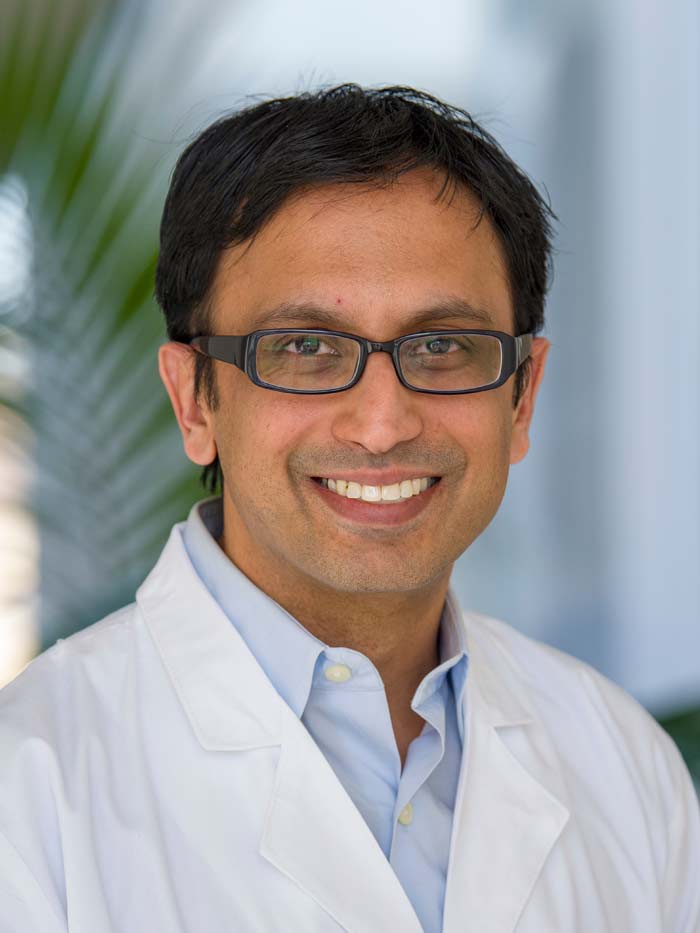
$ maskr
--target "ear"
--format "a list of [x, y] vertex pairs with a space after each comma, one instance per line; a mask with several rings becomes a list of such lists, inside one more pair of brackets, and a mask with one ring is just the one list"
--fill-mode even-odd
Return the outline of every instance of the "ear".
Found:
[[515, 464], [523, 460], [529, 449], [529, 430], [534, 410], [535, 401], [544, 373], [546, 359], [551, 344], [549, 340], [535, 337], [533, 341], [530, 357], [530, 364], [531, 368], [529, 381], [517, 405], [513, 410], [512, 421], [510, 464]]
[[198, 403], [194, 398], [194, 389], [195, 351], [181, 343], [170, 342], [160, 346], [158, 355], [160, 376], [168, 393], [182, 435], [185, 452], [188, 458], [196, 464], [206, 466], [214, 460], [217, 454], [210, 412], [200, 399]]

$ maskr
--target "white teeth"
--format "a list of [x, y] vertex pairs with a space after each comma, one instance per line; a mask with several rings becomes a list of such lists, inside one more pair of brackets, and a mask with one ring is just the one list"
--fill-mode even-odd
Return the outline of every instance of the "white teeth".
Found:
[[390, 484], [385, 486], [379, 485], [364, 485], [356, 482], [330, 478], [321, 480], [322, 484], [337, 494], [352, 499], [361, 499], [368, 502], [377, 503], [390, 503], [407, 499], [424, 491], [433, 484], [427, 476], [419, 479], [404, 480], [399, 483]]

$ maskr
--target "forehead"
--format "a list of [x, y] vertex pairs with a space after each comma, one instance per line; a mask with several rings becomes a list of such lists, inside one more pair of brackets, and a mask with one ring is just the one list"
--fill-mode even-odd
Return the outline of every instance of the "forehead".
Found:
[[409, 172], [389, 186], [330, 185], [297, 193], [289, 199], [252, 240], [224, 252], [219, 263], [210, 299], [217, 333], [243, 333], [260, 327], [317, 326], [354, 330], [381, 339], [420, 323], [421, 315], [434, 310], [443, 326], [478, 327], [512, 331], [510, 290], [501, 245], [487, 216], [481, 218], [475, 197], [460, 189], [449, 199], [437, 199], [443, 180], [430, 171]]

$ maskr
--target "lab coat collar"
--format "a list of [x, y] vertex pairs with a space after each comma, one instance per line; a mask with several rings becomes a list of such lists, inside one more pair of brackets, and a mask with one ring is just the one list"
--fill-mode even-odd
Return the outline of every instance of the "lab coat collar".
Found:
[[[209, 751], [242, 751], [268, 746], [281, 746], [273, 793], [266, 805], [267, 816], [259, 853], [304, 889], [346, 930], [369, 933], [393, 928], [418, 933], [420, 925], [411, 904], [377, 842], [307, 730], [279, 696], [242, 639], [194, 571], [187, 555], [180, 525], [175, 526], [158, 563], [138, 591], [136, 600], [178, 697], [201, 745]], [[570, 815], [551, 789], [557, 756], [526, 695], [526, 679], [515, 658], [479, 615], [466, 612], [463, 617], [470, 667], [464, 699], [467, 726], [456, 802], [445, 900], [444, 931], [455, 933], [467, 924], [483, 933], [512, 933], [547, 858]]]
[[136, 600], [178, 697], [201, 745], [209, 751], [243, 750], [281, 744], [282, 700], [243, 640], [195, 572], [187, 554], [182, 535], [184, 522], [173, 527], [168, 541], [156, 565], [136, 593]]

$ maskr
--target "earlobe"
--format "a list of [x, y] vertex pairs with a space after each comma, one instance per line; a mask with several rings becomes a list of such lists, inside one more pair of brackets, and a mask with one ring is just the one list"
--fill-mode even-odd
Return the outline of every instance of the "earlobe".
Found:
[[159, 373], [167, 391], [182, 435], [185, 453], [192, 462], [198, 465], [206, 466], [215, 459], [217, 452], [210, 412], [202, 403], [194, 399], [194, 351], [181, 343], [170, 342], [161, 346], [158, 353]]

